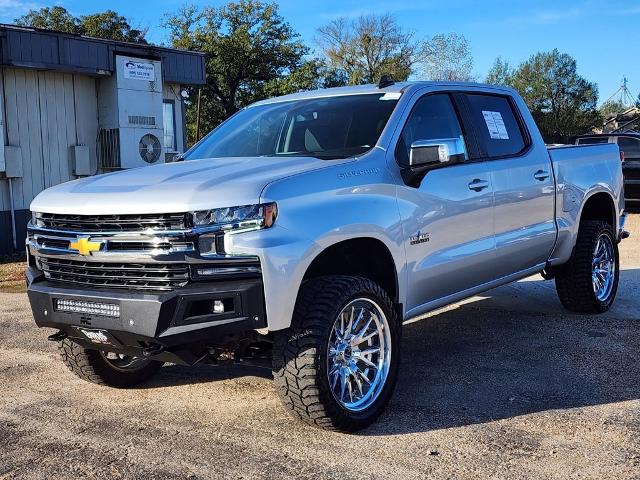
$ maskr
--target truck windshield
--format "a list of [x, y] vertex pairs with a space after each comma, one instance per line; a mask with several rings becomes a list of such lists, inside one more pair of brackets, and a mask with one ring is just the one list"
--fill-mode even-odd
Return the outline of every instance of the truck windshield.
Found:
[[390, 98], [389, 94], [366, 94], [318, 98], [261, 105], [246, 108], [222, 123], [186, 154], [185, 160], [232, 157], [311, 156], [324, 159], [346, 158], [364, 153], [375, 145], [397, 102], [397, 97]]

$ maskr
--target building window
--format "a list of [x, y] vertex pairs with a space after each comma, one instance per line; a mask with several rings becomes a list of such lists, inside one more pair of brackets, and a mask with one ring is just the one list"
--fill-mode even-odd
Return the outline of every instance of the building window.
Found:
[[175, 103], [171, 100], [165, 100], [163, 103], [163, 113], [164, 135], [164, 147], [167, 152], [177, 152], [176, 134], [175, 111]]

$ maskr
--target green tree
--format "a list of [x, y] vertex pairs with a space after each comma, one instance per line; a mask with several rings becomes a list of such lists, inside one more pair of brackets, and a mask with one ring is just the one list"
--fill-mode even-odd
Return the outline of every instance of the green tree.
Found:
[[418, 46], [411, 34], [404, 31], [393, 16], [389, 14], [379, 15], [363, 15], [355, 20], [339, 18], [317, 29], [317, 41], [330, 66], [343, 72], [349, 84], [353, 85], [378, 82], [382, 75], [390, 75], [396, 80], [406, 80], [412, 72]]
[[79, 25], [81, 34], [88, 36], [135, 43], [147, 43], [145, 39], [146, 33], [146, 29], [138, 29], [131, 26], [125, 17], [118, 15], [114, 10], [107, 10], [107, 11], [79, 17]]
[[64, 7], [56, 6], [54, 7], [45, 7], [38, 10], [32, 10], [15, 20], [16, 25], [55, 30], [99, 38], [138, 43], [146, 43], [145, 36], [147, 31], [133, 28], [125, 18], [112, 10], [78, 17], [74, 17]]
[[497, 57], [494, 62], [487, 75], [485, 79], [485, 83], [493, 85], [510, 85], [513, 74], [513, 70], [507, 61], [503, 60], [501, 57]]
[[[207, 83], [202, 89], [200, 116], [200, 131], [204, 132], [212, 129], [225, 119], [248, 104], [265, 97], [268, 88], [273, 88], [273, 81], [296, 71], [299, 75], [298, 81], [304, 84], [305, 73], [297, 71], [304, 65], [303, 58], [308, 50], [298, 35], [279, 14], [276, 3], [267, 4], [257, 0], [241, 0], [218, 7], [207, 7], [200, 9], [194, 6], [183, 7], [177, 14], [165, 16], [164, 26], [169, 29], [171, 45], [176, 48], [201, 51], [207, 54]], [[195, 139], [195, 95], [192, 89], [187, 115], [191, 140]]]
[[566, 141], [569, 136], [586, 133], [596, 126], [601, 125], [601, 117], [597, 107], [598, 92], [597, 85], [586, 80], [577, 73], [576, 59], [555, 49], [550, 52], [541, 52], [534, 55], [520, 65], [508, 80], [508, 84], [518, 90], [526, 102], [546, 142], [557, 143]]
[[611, 100], [604, 102], [599, 108], [599, 112], [605, 120], [608, 117], [613, 116], [626, 110], [630, 108], [630, 106], [619, 100]]
[[58, 6], [52, 7], [44, 7], [39, 10], [31, 10], [19, 18], [15, 19], [16, 24], [22, 26], [53, 30], [70, 33], [78, 33], [77, 19], [68, 12], [65, 8]]
[[473, 81], [475, 79], [472, 73], [473, 65], [473, 60], [469, 44], [467, 40], [463, 35], [455, 33], [449, 33], [447, 34], [438, 34], [424, 41], [420, 49], [418, 56], [418, 60], [422, 67], [423, 74], [427, 79], [437, 81]]
[[322, 59], [314, 58], [304, 62], [297, 68], [285, 76], [279, 77], [267, 82], [264, 93], [268, 97], [284, 95], [301, 91], [342, 86], [346, 85], [347, 80], [343, 72], [337, 70], [330, 67]]

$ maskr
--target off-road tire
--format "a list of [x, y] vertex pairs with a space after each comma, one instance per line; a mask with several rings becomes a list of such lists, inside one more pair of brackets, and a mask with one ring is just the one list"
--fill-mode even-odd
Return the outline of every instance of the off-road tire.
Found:
[[[287, 409], [294, 417], [312, 425], [331, 430], [351, 432], [364, 428], [376, 420], [383, 411], [389, 401], [396, 383], [400, 352], [401, 326], [392, 302], [387, 293], [376, 283], [366, 278], [336, 275], [316, 278], [303, 282], [298, 296], [290, 328], [275, 333], [273, 352], [273, 377], [278, 394]], [[376, 401], [364, 411], [352, 412], [342, 407], [335, 399], [331, 392], [327, 372], [327, 350], [329, 338], [334, 321], [345, 306], [354, 299], [363, 297], [373, 299], [382, 309], [387, 319], [391, 335], [391, 360], [385, 384]]]
[[156, 374], [163, 364], [162, 362], [153, 361], [141, 368], [133, 371], [128, 372], [116, 369], [96, 350], [87, 349], [76, 343], [68, 339], [64, 339], [58, 345], [59, 352], [63, 361], [70, 371], [83, 380], [93, 383], [118, 388], [125, 388], [134, 386], [142, 383], [148, 380]]
[[[571, 311], [581, 313], [602, 313], [607, 311], [611, 306], [615, 298], [618, 286], [619, 276], [619, 260], [618, 245], [613, 230], [608, 223], [600, 221], [583, 221], [580, 226], [576, 243], [571, 260], [559, 270], [555, 278], [556, 289], [560, 300], [564, 307]], [[593, 253], [597, 240], [603, 234], [609, 235], [613, 245], [615, 260], [615, 274], [613, 287], [609, 296], [605, 301], [600, 301], [594, 292], [592, 281], [592, 267]]]

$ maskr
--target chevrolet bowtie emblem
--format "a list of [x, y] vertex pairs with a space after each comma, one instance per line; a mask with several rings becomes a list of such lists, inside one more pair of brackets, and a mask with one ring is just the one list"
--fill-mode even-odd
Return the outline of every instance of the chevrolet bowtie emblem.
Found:
[[96, 241], [92, 242], [89, 237], [79, 237], [75, 241], [70, 243], [69, 248], [72, 250], [76, 250], [80, 255], [87, 256], [96, 251], [100, 251], [103, 242]]

